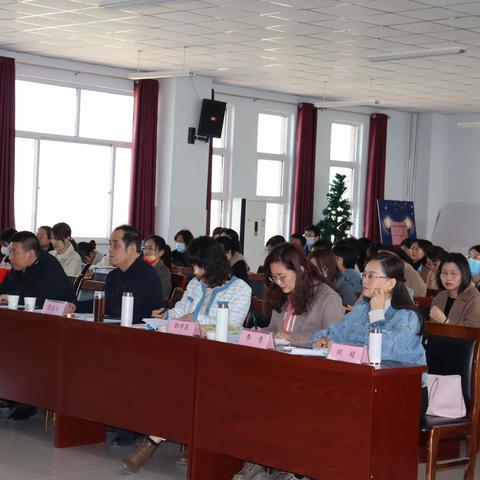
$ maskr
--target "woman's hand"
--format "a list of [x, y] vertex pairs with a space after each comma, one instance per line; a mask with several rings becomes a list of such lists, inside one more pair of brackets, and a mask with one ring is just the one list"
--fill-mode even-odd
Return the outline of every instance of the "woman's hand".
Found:
[[332, 340], [325, 337], [321, 337], [323, 338], [318, 339], [315, 344], [315, 348], [319, 349], [322, 348], [329, 348], [332, 342]]
[[167, 310], [163, 308], [161, 309], [153, 310], [152, 313], [152, 317], [155, 318], [164, 319], [166, 318]]
[[277, 339], [280, 339], [285, 340], [289, 342], [292, 342], [292, 334], [291, 332], [287, 332], [283, 330], [277, 332], [274, 337]]
[[189, 314], [188, 314], [180, 318], [180, 320], [189, 321], [194, 321], [193, 314], [191, 313]]
[[384, 310], [386, 298], [385, 297], [385, 290], [379, 288], [374, 290], [374, 294], [370, 302], [371, 310]]
[[446, 315], [441, 310], [437, 305], [431, 307], [430, 314], [430, 319], [438, 323], [445, 323], [447, 319]]

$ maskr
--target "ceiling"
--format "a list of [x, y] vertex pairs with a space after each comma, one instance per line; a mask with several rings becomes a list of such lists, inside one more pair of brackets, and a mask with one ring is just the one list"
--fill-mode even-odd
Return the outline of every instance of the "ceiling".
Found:
[[[10, 50], [117, 67], [137, 69], [140, 49], [140, 70], [177, 70], [186, 68], [200, 74], [212, 77], [218, 82], [314, 97], [343, 100], [358, 99], [378, 99], [381, 106], [410, 110], [430, 110], [448, 112], [480, 111], [480, 1], [445, 0], [208, 0], [138, 1], [124, 7], [105, 8], [100, 6], [113, 0], [0, 0], [0, 48]], [[377, 63], [368, 58], [382, 54], [458, 46], [466, 50], [465, 54]]]

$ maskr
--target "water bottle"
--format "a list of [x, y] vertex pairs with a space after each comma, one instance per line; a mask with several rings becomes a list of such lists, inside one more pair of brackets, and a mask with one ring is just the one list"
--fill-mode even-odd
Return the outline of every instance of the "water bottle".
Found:
[[134, 297], [132, 292], [124, 292], [122, 297], [121, 320], [121, 326], [130, 327], [132, 324], [133, 319]]
[[380, 329], [373, 329], [369, 334], [368, 353], [369, 357], [369, 361], [371, 365], [381, 365], [382, 343], [382, 333]]
[[105, 307], [105, 292], [103, 291], [95, 291], [94, 294], [94, 309], [93, 307], [94, 315], [94, 322], [100, 323], [104, 321]]
[[222, 301], [217, 303], [216, 323], [215, 340], [223, 342], [227, 342], [228, 333], [229, 315], [229, 311], [228, 302]]

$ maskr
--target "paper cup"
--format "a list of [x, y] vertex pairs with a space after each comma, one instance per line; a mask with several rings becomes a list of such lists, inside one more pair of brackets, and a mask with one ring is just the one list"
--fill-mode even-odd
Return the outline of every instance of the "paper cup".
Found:
[[18, 306], [19, 299], [19, 295], [8, 295], [8, 308], [16, 310]]
[[35, 310], [36, 302], [36, 297], [25, 297], [24, 299], [25, 311], [29, 311], [32, 312]]

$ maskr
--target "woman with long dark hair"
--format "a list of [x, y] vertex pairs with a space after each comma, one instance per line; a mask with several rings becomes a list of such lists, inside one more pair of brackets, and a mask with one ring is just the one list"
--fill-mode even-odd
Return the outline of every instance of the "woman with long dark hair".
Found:
[[330, 342], [368, 344], [369, 333], [374, 329], [380, 329], [384, 334], [382, 338], [382, 360], [392, 360], [411, 364], [426, 365], [426, 359], [425, 352], [421, 342], [424, 322], [417, 310], [405, 286], [404, 271], [404, 263], [397, 257], [384, 252], [370, 258], [363, 273], [363, 301], [356, 305], [351, 312], [347, 314], [341, 322], [319, 331], [313, 336], [313, 346], [317, 348], [329, 347]]
[[82, 261], [80, 256], [76, 250], [76, 244], [72, 237], [72, 232], [70, 226], [63, 222], [55, 224], [52, 228], [52, 240], [51, 240], [54, 250], [50, 251], [50, 254], [54, 256], [61, 264], [67, 276], [72, 277], [76, 277], [80, 275], [82, 268]]
[[456, 325], [475, 327], [480, 327], [480, 293], [473, 283], [469, 264], [466, 258], [460, 253], [448, 253], [444, 258], [437, 272], [437, 283], [441, 291], [435, 296], [432, 302], [432, 307], [430, 311], [430, 318], [434, 321], [441, 323], [448, 323]]
[[297, 247], [290, 243], [284, 243], [274, 248], [265, 260], [264, 267], [267, 288], [265, 294], [266, 311], [271, 314], [271, 323], [265, 330], [273, 332], [276, 339], [282, 339], [299, 346], [309, 346], [314, 332], [331, 324], [340, 321], [344, 312], [340, 296], [330, 287], [326, 283], [323, 278]]
[[167, 300], [170, 296], [172, 288], [170, 267], [171, 265], [171, 251], [169, 246], [168, 246], [163, 238], [157, 235], [152, 235], [145, 238], [143, 250], [143, 257], [145, 261], [154, 267], [158, 274], [161, 282], [163, 299]]

